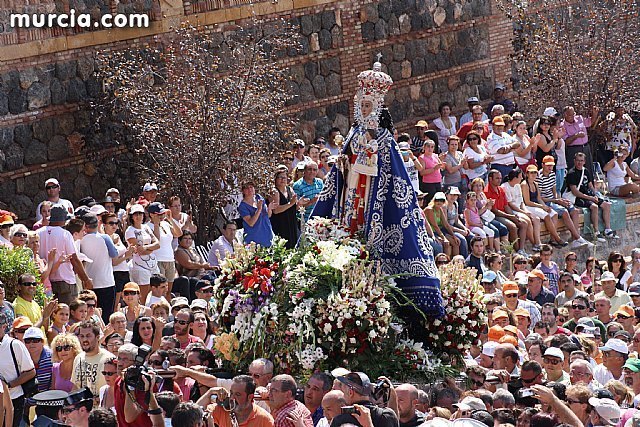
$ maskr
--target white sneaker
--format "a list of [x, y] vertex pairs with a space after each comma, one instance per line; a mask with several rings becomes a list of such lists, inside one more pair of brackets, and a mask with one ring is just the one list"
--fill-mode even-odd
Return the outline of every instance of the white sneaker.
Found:
[[516, 252], [517, 254], [522, 256], [526, 258], [529, 258], [530, 256], [529, 254], [522, 249]]
[[606, 240], [599, 231], [595, 236], [597, 241], [601, 243], [607, 242], [606, 241]]
[[577, 239], [573, 240], [570, 245], [570, 248], [575, 249], [577, 249], [587, 245], [590, 242], [587, 242], [584, 238], [580, 237]]

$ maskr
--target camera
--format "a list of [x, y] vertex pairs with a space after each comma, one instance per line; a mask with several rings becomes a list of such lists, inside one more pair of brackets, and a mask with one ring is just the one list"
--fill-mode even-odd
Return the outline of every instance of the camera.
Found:
[[139, 347], [133, 365], [126, 369], [124, 377], [124, 381], [127, 386], [137, 390], [144, 391], [145, 386], [143, 378], [147, 378], [148, 382], [152, 379], [148, 373], [148, 368], [144, 364], [145, 361], [152, 349], [149, 345], [144, 344]]
[[519, 390], [519, 397], [523, 398], [535, 396], [535, 391], [529, 388], [523, 388]]
[[388, 402], [390, 395], [390, 390], [391, 386], [387, 380], [382, 380], [377, 381], [374, 387], [372, 394], [375, 400], [381, 400], [384, 402]]
[[357, 414], [358, 412], [354, 406], [345, 406], [341, 407], [341, 414], [349, 414], [347, 415]]
[[304, 401], [304, 389], [302, 388], [297, 388], [295, 392], [295, 394], [294, 399], [302, 403], [306, 403]]

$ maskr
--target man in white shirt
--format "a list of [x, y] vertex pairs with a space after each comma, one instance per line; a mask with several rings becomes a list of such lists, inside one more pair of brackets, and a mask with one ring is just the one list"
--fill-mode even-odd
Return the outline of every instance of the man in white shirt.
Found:
[[514, 140], [508, 133], [504, 132], [505, 127], [505, 123], [501, 116], [496, 116], [493, 120], [493, 129], [487, 139], [487, 151], [494, 158], [491, 164], [492, 169], [500, 171], [502, 176], [507, 176], [509, 172], [516, 167], [514, 152], [520, 146], [519, 142]]
[[[60, 185], [57, 179], [53, 178], [49, 178], [45, 183], [45, 188], [47, 195], [47, 201], [52, 202], [52, 207], [59, 206], [61, 207], [70, 214], [73, 213], [74, 209], [73, 204], [68, 200], [60, 198]], [[36, 209], [36, 220], [38, 221], [42, 220], [41, 208], [42, 202], [40, 202]]]
[[223, 225], [222, 234], [213, 242], [208, 255], [208, 263], [215, 267], [219, 267], [219, 263], [226, 258], [227, 254], [233, 254], [234, 250], [233, 246], [237, 229], [235, 222], [227, 222]]
[[93, 261], [86, 264], [86, 272], [93, 282], [93, 289], [97, 296], [97, 305], [102, 309], [102, 320], [107, 324], [115, 306], [115, 282], [113, 272], [112, 259], [117, 257], [118, 253], [117, 249], [108, 235], [98, 233], [98, 228], [99, 224], [97, 216], [91, 211], [82, 217], [85, 227], [87, 233], [80, 242], [80, 251]]
[[594, 370], [594, 379], [601, 384], [605, 385], [610, 380], [614, 379], [624, 383], [624, 374], [623, 367], [627, 359], [629, 351], [626, 343], [620, 339], [614, 338], [610, 338], [607, 342], [605, 346], [599, 347], [603, 355], [603, 360], [602, 364], [596, 366]]
[[50, 220], [50, 225], [40, 228], [37, 232], [40, 238], [40, 245], [39, 254], [42, 259], [47, 259], [49, 251], [54, 248], [57, 250], [55, 264], [61, 256], [65, 261], [60, 264], [57, 270], [51, 273], [49, 277], [52, 285], [52, 289], [59, 302], [68, 304], [77, 298], [78, 292], [76, 285], [76, 273], [82, 281], [85, 289], [93, 289], [93, 281], [87, 274], [76, 252], [72, 234], [63, 228], [68, 216], [67, 210], [59, 206], [55, 206], [51, 209]]
[[3, 313], [0, 313], [0, 360], [4, 361], [0, 366], [0, 374], [7, 384], [14, 409], [13, 427], [19, 427], [22, 416], [25, 399], [21, 385], [25, 383], [36, 376], [35, 368], [28, 351], [25, 345], [19, 340], [9, 337], [6, 333], [8, 326], [7, 316]]
[[[479, 105], [479, 99], [476, 97], [471, 97], [467, 100], [469, 111], [462, 115], [459, 121], [459, 125], [461, 126], [469, 122], [473, 122], [473, 117], [472, 110], [475, 105]], [[481, 121], [485, 122], [489, 119], [485, 112], [482, 113]]]

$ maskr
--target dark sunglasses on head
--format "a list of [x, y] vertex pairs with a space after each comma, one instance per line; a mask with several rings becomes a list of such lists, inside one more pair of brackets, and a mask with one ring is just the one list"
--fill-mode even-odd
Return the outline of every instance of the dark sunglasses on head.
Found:
[[608, 337], [613, 338], [617, 332], [620, 332], [618, 331], [610, 331], [612, 332], [608, 332], [607, 335]]
[[476, 137], [470, 137], [466, 139], [468, 140], [466, 141], [476, 140], [476, 141], [480, 139]]
[[566, 261], [577, 261], [577, 258], [567, 258]]
[[73, 349], [73, 347], [74, 346], [66, 344], [68, 345], [64, 345], [56, 346], [55, 348], [57, 352], [65, 351], [69, 351]]
[[154, 366], [162, 366], [163, 362], [159, 360], [151, 360], [150, 363], [151, 364]]
[[140, 293], [137, 291], [124, 291], [123, 294], [125, 296], [130, 296], [137, 295]]
[[530, 384], [534, 382], [538, 376], [538, 375], [535, 376], [529, 379], [526, 379], [521, 377], [521, 380], [523, 384]]
[[35, 286], [33, 287], [37, 286], [37, 282], [23, 282], [19, 284], [22, 286]]
[[470, 378], [470, 382], [474, 385], [480, 387], [484, 385], [484, 381], [477, 380], [471, 379]]

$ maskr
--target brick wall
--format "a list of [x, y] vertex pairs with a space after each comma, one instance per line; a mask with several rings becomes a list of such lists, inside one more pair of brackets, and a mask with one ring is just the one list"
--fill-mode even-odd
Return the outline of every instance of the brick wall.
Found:
[[[302, 49], [281, 59], [282, 66], [291, 68], [290, 90], [298, 96], [287, 107], [287, 112], [300, 114], [299, 133], [308, 141], [337, 125], [345, 133], [350, 125], [357, 73], [370, 67], [378, 52], [382, 54], [383, 69], [393, 77], [395, 83], [386, 100], [399, 130], [410, 130], [417, 119], [434, 118], [439, 103], [446, 100], [452, 103], [458, 115], [466, 109], [466, 97], [478, 95], [484, 103], [490, 100], [495, 82], [508, 83], [512, 28], [490, 0], [299, 0], [259, 1], [250, 7], [245, 0], [123, 0], [60, 1], [4, 0], [9, 5], [0, 12], [0, 206], [16, 211], [23, 218], [32, 216], [35, 204], [45, 196], [42, 184], [47, 177], [54, 176], [61, 181], [64, 195], [74, 201], [88, 194], [100, 195], [108, 186], [120, 186], [126, 196], [134, 195], [135, 170], [131, 168], [131, 155], [113, 137], [118, 124], [100, 134], [94, 134], [90, 121], [90, 100], [100, 92], [101, 84], [93, 75], [95, 50], [107, 48], [116, 50], [147, 43], [161, 43], [170, 30], [185, 21], [205, 26], [222, 41], [231, 24], [244, 25], [252, 14], [269, 19], [280, 17], [299, 27]], [[106, 12], [150, 13], [150, 28], [84, 31], [77, 29], [12, 29], [8, 24], [9, 11], [68, 11], [73, 6], [93, 15]]]

